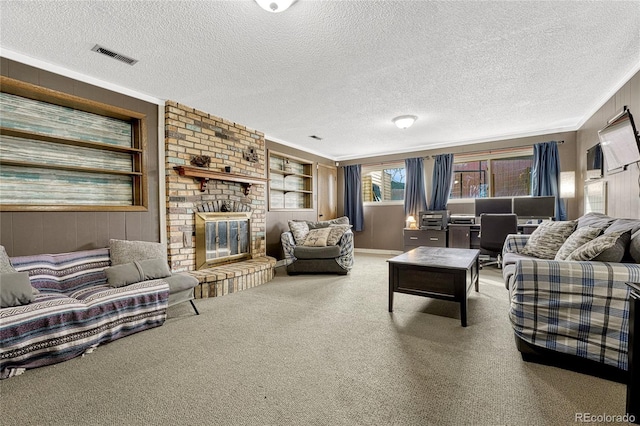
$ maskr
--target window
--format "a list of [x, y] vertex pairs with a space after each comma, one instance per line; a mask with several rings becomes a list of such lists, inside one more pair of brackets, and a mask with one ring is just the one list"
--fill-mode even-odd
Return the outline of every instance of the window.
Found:
[[9, 211], [52, 210], [80, 211], [127, 210], [143, 211], [147, 209], [147, 196], [144, 165], [144, 153], [146, 134], [146, 123], [144, 114], [87, 100], [3, 77], [0, 100], [0, 210]]
[[451, 199], [497, 197], [525, 196], [531, 194], [531, 171], [533, 163], [533, 156], [532, 147], [498, 152], [491, 152], [468, 155], [456, 155], [454, 159], [453, 182], [450, 197]]
[[406, 178], [404, 163], [390, 163], [377, 166], [362, 166], [362, 184], [363, 202], [399, 202], [404, 200], [404, 193]]

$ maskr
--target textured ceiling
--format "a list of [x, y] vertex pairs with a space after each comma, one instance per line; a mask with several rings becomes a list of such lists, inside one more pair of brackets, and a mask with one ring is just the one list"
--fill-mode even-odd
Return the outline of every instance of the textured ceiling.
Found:
[[[288, 11], [276, 14], [265, 12], [253, 0], [217, 1], [2, 1], [0, 5], [1, 22], [0, 43], [4, 57], [26, 57], [163, 100], [173, 100], [265, 133], [269, 139], [338, 160], [576, 129], [640, 67], [640, 1], [527, 1], [523, 2], [431, 1], [323, 1], [298, 0]], [[89, 50], [96, 44], [140, 60], [132, 67]], [[407, 113], [420, 117], [411, 129], [397, 130], [390, 119]], [[309, 138], [317, 134], [322, 141]]]

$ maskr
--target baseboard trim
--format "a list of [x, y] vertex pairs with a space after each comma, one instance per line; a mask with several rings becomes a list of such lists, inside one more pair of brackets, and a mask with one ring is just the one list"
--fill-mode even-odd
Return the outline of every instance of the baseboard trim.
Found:
[[371, 254], [392, 255], [398, 255], [403, 253], [403, 251], [397, 250], [375, 249], [355, 248], [354, 251], [356, 253]]

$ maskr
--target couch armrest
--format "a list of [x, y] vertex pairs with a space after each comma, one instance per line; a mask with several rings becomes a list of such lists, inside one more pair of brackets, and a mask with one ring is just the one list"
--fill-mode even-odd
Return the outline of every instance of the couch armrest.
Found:
[[627, 370], [629, 298], [629, 290], [625, 283], [629, 281], [640, 281], [640, 264], [564, 261], [525, 259], [517, 261], [513, 284], [510, 289], [510, 308], [509, 315], [515, 334], [523, 340], [534, 345], [561, 352], [579, 356], [622, 369]]
[[281, 243], [284, 255], [284, 262], [286, 267], [297, 260], [294, 254], [295, 247], [296, 245], [294, 240], [293, 235], [290, 231], [286, 231], [281, 234]]
[[336, 258], [336, 262], [344, 269], [348, 271], [352, 269], [354, 263], [354, 259], [353, 255], [354, 251], [354, 235], [351, 229], [348, 229], [343, 235], [339, 241], [338, 244], [340, 248], [340, 256]]
[[526, 244], [531, 234], [509, 234], [506, 238], [504, 243], [502, 252], [503, 256], [507, 253], [520, 253], [522, 249]]

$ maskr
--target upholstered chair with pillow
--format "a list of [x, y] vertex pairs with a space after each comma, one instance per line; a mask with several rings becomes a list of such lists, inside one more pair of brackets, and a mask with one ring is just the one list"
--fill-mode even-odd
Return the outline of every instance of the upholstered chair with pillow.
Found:
[[353, 241], [353, 234], [347, 216], [335, 219], [315, 222], [311, 221], [289, 221], [289, 231], [282, 233], [281, 239], [284, 255], [284, 259], [288, 274], [313, 273], [333, 273], [346, 275], [352, 267], [354, 262], [353, 253], [354, 248]]

